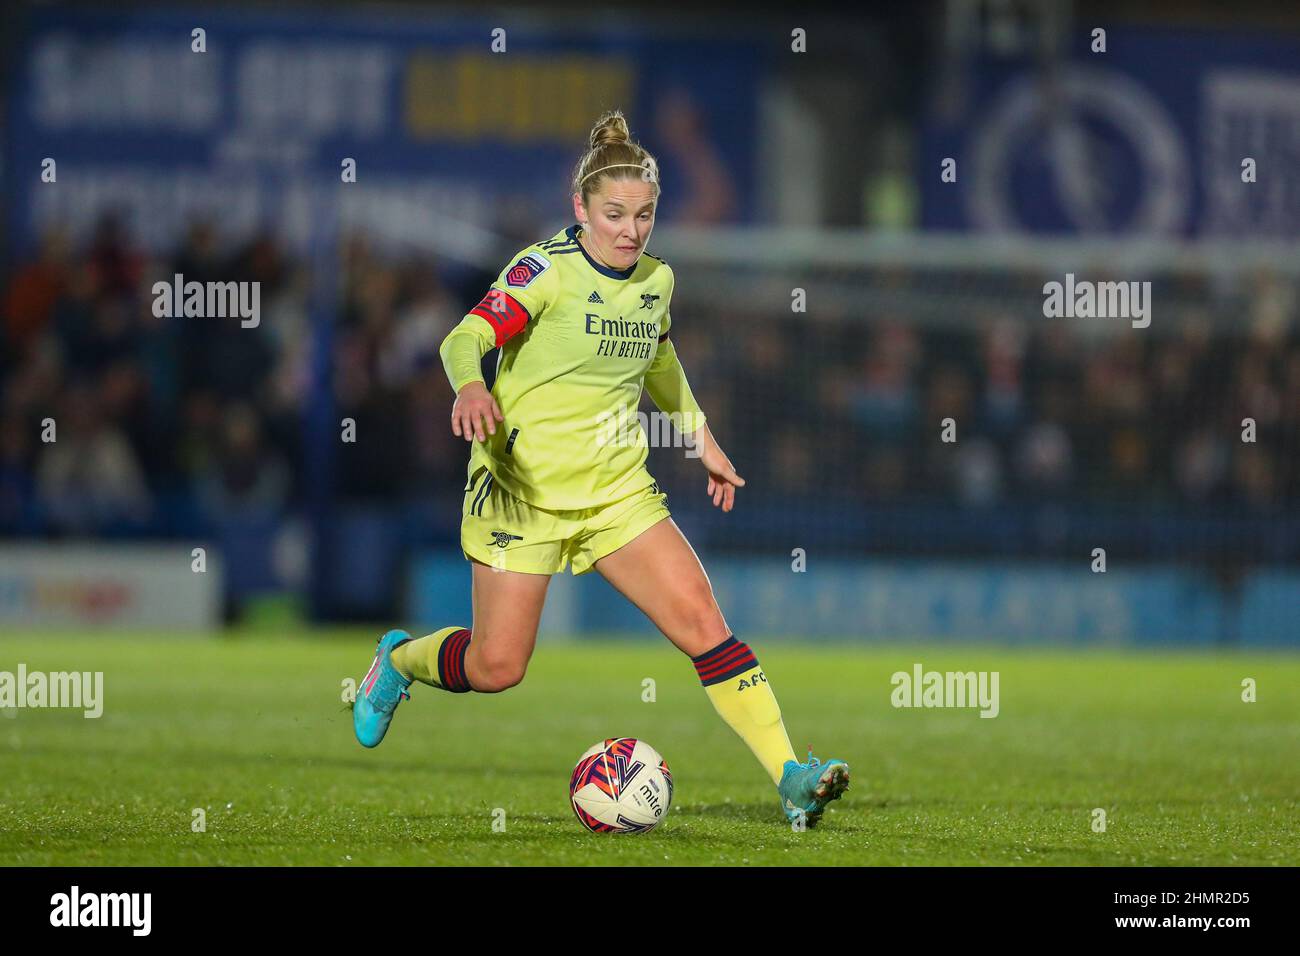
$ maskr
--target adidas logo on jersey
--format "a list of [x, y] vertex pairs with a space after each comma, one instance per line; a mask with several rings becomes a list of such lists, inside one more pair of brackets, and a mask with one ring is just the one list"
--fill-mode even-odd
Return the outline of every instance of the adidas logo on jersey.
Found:
[[596, 291], [593, 291], [589, 297], [588, 302], [592, 303], [601, 304], [605, 304], [602, 299]]

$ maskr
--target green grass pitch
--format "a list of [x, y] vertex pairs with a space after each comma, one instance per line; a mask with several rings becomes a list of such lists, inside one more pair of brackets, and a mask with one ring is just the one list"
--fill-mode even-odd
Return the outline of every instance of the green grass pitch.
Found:
[[[0, 715], [0, 865], [569, 865], [854, 864], [887, 865], [1295, 865], [1300, 862], [1300, 658], [1285, 655], [993, 649], [980, 646], [813, 646], [772, 639], [751, 640], [780, 700], [795, 749], [846, 759], [852, 767], [853, 786], [817, 829], [797, 834], [785, 823], [771, 784], [743, 744], [715, 715], [688, 662], [665, 642], [541, 642], [524, 684], [501, 695], [452, 695], [417, 685], [380, 748], [367, 752], [355, 743], [340, 689], [345, 678], [361, 678], [373, 652], [374, 633], [333, 631], [285, 637], [240, 636], [205, 640], [103, 636], [0, 635], [0, 669], [104, 671], [105, 711], [96, 721], [66, 710], [23, 710]], [[585, 833], [567, 804], [567, 779], [578, 756], [598, 738], [642, 736], [664, 754], [676, 779], [670, 818], [649, 835], [613, 837]], [[918, 661], [928, 670], [998, 670], [1001, 714], [982, 720], [975, 710], [894, 709], [889, 675]], [[1241, 681], [1257, 680], [1258, 701], [1242, 702]], [[1106, 832], [1093, 832], [1094, 807], [1107, 813]], [[195, 807], [206, 812], [206, 832], [191, 830]], [[644, 679], [656, 680], [656, 701], [642, 701]]]

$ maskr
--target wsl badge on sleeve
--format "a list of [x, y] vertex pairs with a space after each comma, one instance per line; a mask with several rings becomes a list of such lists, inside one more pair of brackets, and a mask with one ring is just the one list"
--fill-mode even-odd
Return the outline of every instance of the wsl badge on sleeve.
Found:
[[549, 260], [538, 252], [531, 252], [521, 257], [519, 261], [508, 269], [506, 275], [506, 281], [509, 286], [520, 288], [526, 287], [551, 264]]

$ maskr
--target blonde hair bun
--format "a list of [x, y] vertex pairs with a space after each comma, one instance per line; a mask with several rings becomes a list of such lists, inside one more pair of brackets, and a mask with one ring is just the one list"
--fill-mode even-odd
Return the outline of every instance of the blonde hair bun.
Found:
[[609, 145], [627, 144], [631, 140], [629, 128], [626, 119], [620, 110], [611, 110], [603, 114], [592, 128], [589, 139], [590, 149], [596, 150]]
[[659, 194], [659, 169], [657, 159], [632, 139], [627, 120], [621, 110], [613, 109], [605, 112], [598, 118], [590, 132], [587, 149], [574, 167], [571, 179], [572, 192], [582, 195], [584, 202], [590, 196], [600, 192], [604, 184], [611, 181], [628, 181], [639, 179], [653, 184], [656, 200]]

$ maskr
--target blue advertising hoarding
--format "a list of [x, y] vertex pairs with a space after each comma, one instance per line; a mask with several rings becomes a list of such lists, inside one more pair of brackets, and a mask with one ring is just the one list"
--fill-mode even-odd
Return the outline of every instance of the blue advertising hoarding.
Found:
[[[1289, 571], [1249, 572], [1239, 593], [1224, 592], [1208, 573], [1167, 565], [1146, 565], [1094, 573], [1086, 560], [1075, 566], [991, 562], [980, 564], [943, 561], [812, 559], [802, 574], [780, 559], [719, 558], [707, 560], [708, 575], [730, 628], [739, 634], [776, 639], [879, 643], [973, 641], [1007, 645], [1072, 644], [1092, 646], [1189, 646], [1207, 649], [1227, 645], [1297, 649], [1300, 639], [1294, 611], [1300, 602], [1300, 574]], [[559, 637], [627, 634], [650, 638], [659, 633], [643, 614], [594, 572], [577, 578], [566, 572], [552, 576], [541, 630]], [[412, 564], [407, 582], [407, 618], [417, 630], [470, 622], [470, 567], [460, 554], [424, 552]]]

